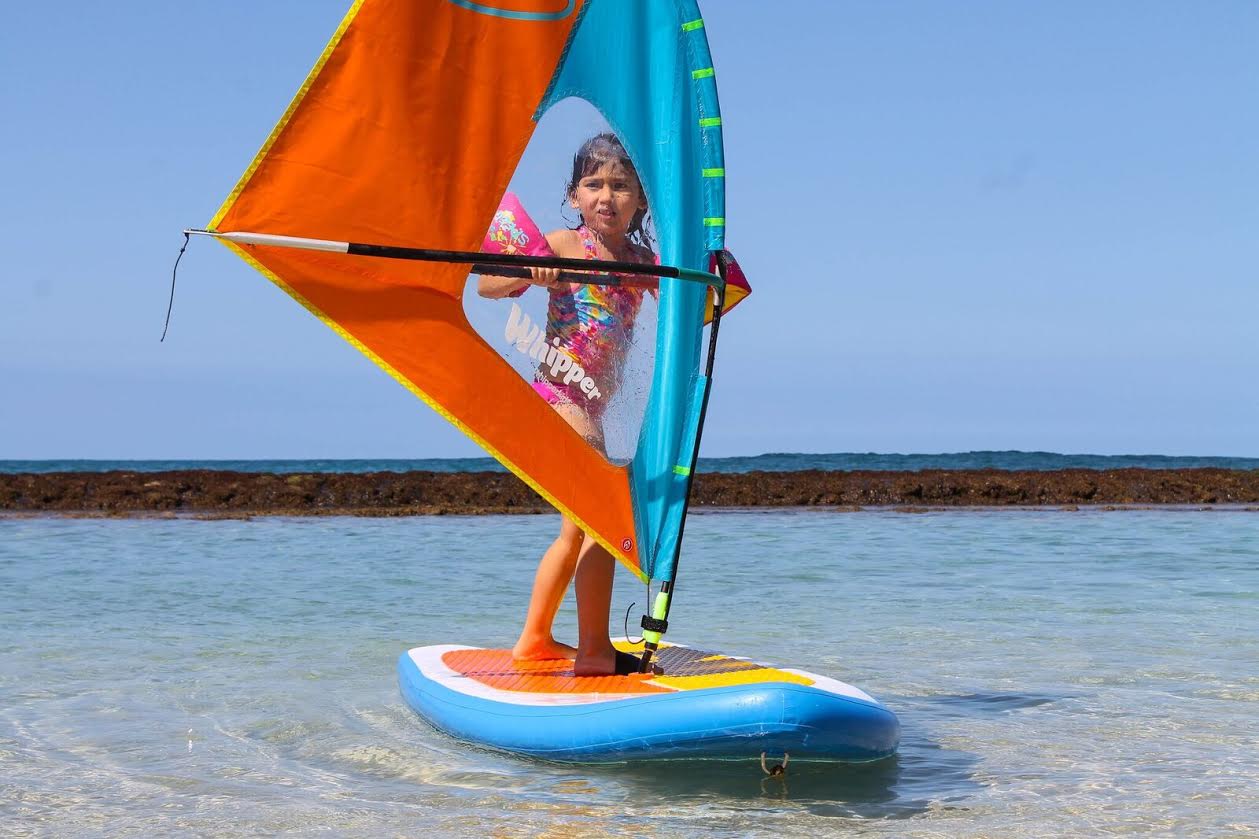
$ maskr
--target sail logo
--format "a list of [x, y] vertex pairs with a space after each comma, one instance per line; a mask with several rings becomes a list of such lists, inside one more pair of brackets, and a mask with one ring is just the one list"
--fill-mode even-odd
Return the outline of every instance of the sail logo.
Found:
[[[447, 0], [453, 4], [462, 8], [479, 14], [513, 20], [536, 21], [555, 21], [564, 19], [571, 15], [576, 6], [576, 0], [566, 0], [563, 9], [558, 11], [530, 11], [508, 8], [503, 8], [504, 3], [476, 2], [469, 0]], [[518, 1], [516, 5], [522, 5]]]
[[568, 385], [576, 383], [582, 393], [589, 400], [600, 399], [602, 395], [595, 382], [576, 361], [572, 354], [561, 345], [558, 336], [548, 343], [544, 331], [540, 324], [534, 324], [531, 319], [518, 304], [513, 302], [505, 330], [505, 338], [520, 352], [527, 354], [549, 372], [551, 380]]

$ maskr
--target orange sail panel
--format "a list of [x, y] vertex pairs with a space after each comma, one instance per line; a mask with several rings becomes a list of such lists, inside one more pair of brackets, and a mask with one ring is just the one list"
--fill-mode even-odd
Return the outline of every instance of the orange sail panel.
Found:
[[[489, 14], [445, 0], [358, 0], [275, 130], [209, 227], [218, 232], [241, 231], [388, 245], [476, 251], [533, 131], [536, 115], [582, 5], [542, 1], [512, 0], [511, 9], [529, 17]], [[642, 576], [627, 469], [609, 462], [575, 432], [471, 327], [461, 306], [468, 266], [388, 260], [266, 246], [229, 246], [386, 371], [446, 417]]]

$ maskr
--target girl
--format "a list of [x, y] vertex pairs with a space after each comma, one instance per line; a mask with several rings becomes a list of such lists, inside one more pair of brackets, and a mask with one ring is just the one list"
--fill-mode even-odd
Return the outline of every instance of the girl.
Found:
[[[549, 289], [546, 342], [557, 343], [586, 373], [585, 382], [563, 382], [564, 376], [553, 377], [545, 364], [539, 369], [534, 387], [580, 435], [602, 451], [604, 438], [602, 422], [605, 407], [617, 389], [645, 289], [558, 282], [559, 269], [532, 269], [531, 281], [482, 275], [477, 291], [484, 297], [516, 296], [531, 284]], [[565, 516], [559, 535], [540, 561], [522, 634], [512, 650], [517, 660], [572, 658], [577, 676], [637, 672], [638, 658], [615, 650], [607, 633], [614, 567], [613, 556]], [[560, 229], [545, 236], [556, 256], [651, 264], [655, 261], [644, 226], [648, 208], [643, 189], [627, 153], [614, 134], [604, 133], [587, 140], [576, 153], [566, 194], [569, 205], [579, 213], [582, 223], [575, 229]], [[574, 573], [576, 577], [579, 633], [577, 649], [554, 640], [551, 625]]]

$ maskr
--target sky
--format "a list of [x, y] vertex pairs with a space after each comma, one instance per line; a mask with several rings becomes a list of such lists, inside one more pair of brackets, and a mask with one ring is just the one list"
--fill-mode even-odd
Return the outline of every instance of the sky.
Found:
[[[985, 449], [1259, 456], [1259, 153], [1259, 5], [1252, 2], [970, 3], [701, 1], [720, 89], [726, 146], [728, 240], [756, 291], [725, 323], [702, 454], [719, 456], [791, 451], [947, 452]], [[158, 343], [181, 228], [205, 225], [265, 139], [343, 15], [347, 0], [92, 3], [51, 1], [10, 7], [0, 36], [4, 258], [0, 274], [0, 458], [355, 458], [475, 456], [475, 446], [225, 248], [194, 241], [183, 261], [169, 338]]]

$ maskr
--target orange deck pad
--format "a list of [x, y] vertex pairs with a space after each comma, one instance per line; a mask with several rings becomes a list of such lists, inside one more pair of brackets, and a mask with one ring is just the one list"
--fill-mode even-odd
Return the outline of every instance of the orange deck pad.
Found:
[[451, 669], [490, 687], [502, 690], [531, 693], [594, 694], [650, 694], [675, 692], [651, 683], [649, 674], [636, 674], [624, 676], [576, 677], [573, 671], [573, 662], [566, 660], [514, 661], [509, 650], [466, 649], [447, 652], [442, 657], [443, 663]]

